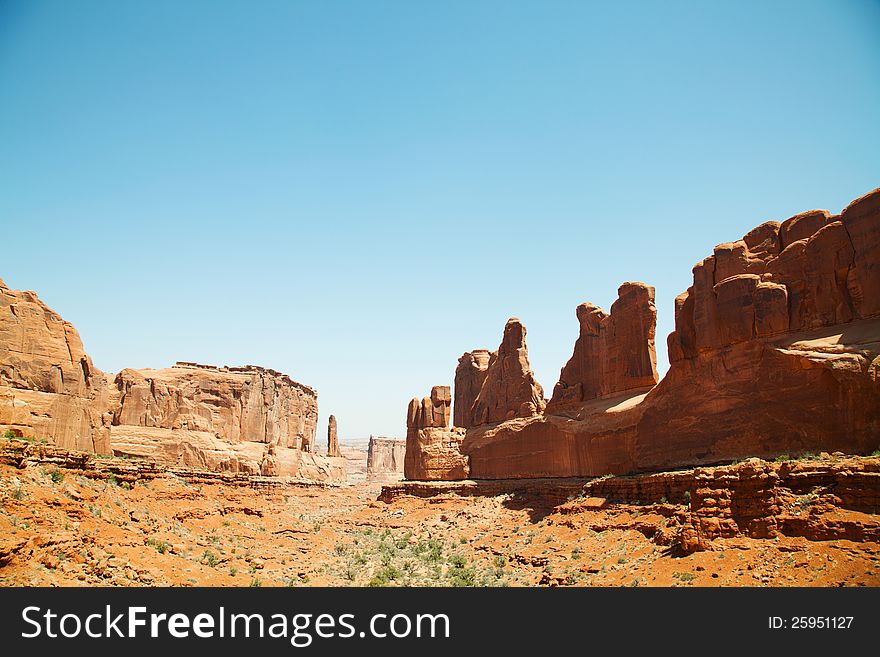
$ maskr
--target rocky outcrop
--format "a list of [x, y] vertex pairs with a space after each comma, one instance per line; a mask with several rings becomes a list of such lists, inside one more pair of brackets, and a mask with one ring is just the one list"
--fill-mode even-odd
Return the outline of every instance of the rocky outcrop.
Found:
[[469, 428], [477, 425], [474, 416], [474, 405], [486, 379], [489, 363], [494, 354], [485, 349], [475, 349], [474, 351], [464, 353], [460, 358], [455, 372], [454, 387], [453, 420], [453, 426], [464, 428]]
[[823, 451], [867, 453], [880, 447], [880, 189], [852, 202], [839, 216], [820, 210], [802, 213], [782, 222], [765, 222], [735, 242], [722, 244], [693, 268], [693, 285], [675, 300], [675, 330], [667, 339], [671, 369], [656, 387], [652, 351], [654, 311], [651, 287], [640, 284], [625, 284], [609, 315], [592, 305], [581, 305], [577, 312], [582, 331], [546, 412], [541, 415], [525, 354], [524, 332], [517, 321], [509, 322], [500, 351], [491, 358], [485, 381], [473, 407], [475, 416], [460, 447], [473, 478], [568, 477], [655, 471], [727, 462], [738, 459]]
[[654, 303], [655, 289], [644, 283], [623, 283], [618, 292], [618, 298], [612, 305], [610, 314], [589, 302], [578, 306], [576, 312], [580, 327], [580, 333], [571, 358], [562, 370], [548, 407], [548, 413], [594, 399], [606, 397], [632, 390], [646, 391], [656, 385], [658, 378], [655, 347], [656, 308]]
[[367, 480], [372, 481], [388, 482], [400, 480], [404, 475], [404, 466], [406, 450], [406, 440], [370, 436], [367, 458]]
[[44, 439], [65, 448], [108, 453], [111, 417], [107, 376], [95, 367], [84, 349], [77, 330], [40, 300], [34, 292], [12, 290], [0, 280], [0, 431], [10, 431], [16, 435]]
[[530, 417], [542, 412], [546, 404], [543, 395], [543, 389], [536, 380], [529, 363], [527, 347], [525, 341], [526, 331], [519, 319], [514, 317], [508, 320], [505, 327], [502, 341], [497, 351], [491, 354], [483, 383], [473, 406], [473, 424], [478, 425], [501, 422], [518, 417]]
[[327, 455], [330, 457], [342, 457], [339, 444], [337, 429], [337, 422], [334, 415], [330, 415], [328, 422], [328, 448]]
[[252, 475], [265, 474], [330, 481], [345, 479], [344, 461], [311, 454], [317, 418], [317, 396], [315, 391], [274, 370], [254, 366], [218, 367], [182, 362], [163, 370], [123, 370], [112, 380], [92, 364], [75, 329], [47, 306], [33, 293], [11, 290], [0, 282], [0, 431], [45, 440], [61, 448], [137, 458], [174, 467]]
[[689, 498], [690, 511], [679, 532], [679, 544], [685, 553], [712, 549], [715, 539], [745, 536], [756, 538], [774, 538], [780, 535], [803, 537], [809, 540], [847, 540], [859, 542], [880, 540], [880, 519], [876, 516], [880, 503], [880, 462], [876, 459], [854, 459], [789, 461], [778, 464], [751, 459], [739, 465], [720, 468], [702, 468], [694, 471], [693, 491]]
[[312, 451], [317, 421], [317, 395], [315, 391], [276, 371], [254, 366], [240, 367], [224, 367], [178, 362], [175, 366], [165, 369], [124, 370], [117, 375], [118, 402], [112, 424], [207, 432], [224, 442], [237, 443], [245, 441], [261, 443], [275, 443], [283, 447]]
[[407, 432], [404, 465], [405, 476], [409, 479], [439, 480], [465, 478], [468, 474], [467, 459], [460, 453], [460, 446], [465, 434], [464, 429], [449, 429], [451, 395], [449, 386], [433, 386], [431, 395], [420, 400], [414, 397], [409, 404], [407, 412]]

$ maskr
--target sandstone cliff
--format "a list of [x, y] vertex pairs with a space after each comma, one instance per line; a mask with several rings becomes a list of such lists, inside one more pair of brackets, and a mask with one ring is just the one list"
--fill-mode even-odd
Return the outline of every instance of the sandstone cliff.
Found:
[[32, 436], [52, 442], [64, 448], [85, 450], [103, 453], [109, 452], [110, 392], [106, 375], [95, 367], [83, 348], [81, 339], [75, 328], [42, 302], [34, 292], [11, 290], [0, 279], [0, 428], [11, 431], [18, 436]]
[[473, 406], [473, 421], [475, 425], [499, 422], [517, 417], [531, 417], [543, 411], [546, 403], [543, 396], [543, 390], [536, 380], [529, 364], [527, 347], [525, 342], [526, 330], [518, 318], [510, 318], [506, 323], [502, 341], [497, 351], [490, 355], [484, 380]]
[[625, 283], [619, 288], [618, 298], [612, 305], [610, 314], [587, 302], [577, 307], [576, 313], [580, 326], [580, 332], [571, 358], [562, 370], [548, 408], [549, 412], [585, 401], [609, 396], [631, 390], [647, 390], [656, 385], [658, 378], [655, 347], [656, 308], [654, 303], [655, 289], [642, 283]]
[[468, 428], [477, 425], [474, 416], [474, 404], [486, 379], [490, 359], [497, 354], [491, 354], [487, 349], [476, 349], [472, 352], [467, 352], [461, 356], [455, 372], [454, 387], [453, 422], [456, 427]]
[[276, 371], [258, 367], [216, 367], [184, 362], [163, 370], [123, 370], [113, 380], [93, 366], [75, 329], [47, 306], [32, 292], [13, 291], [0, 282], [0, 431], [42, 439], [66, 449], [143, 458], [167, 465], [221, 472], [279, 475], [325, 481], [337, 481], [345, 479], [344, 461], [312, 454], [317, 420], [317, 396], [315, 391]]
[[[589, 476], [669, 469], [781, 454], [826, 451], [865, 453], [880, 447], [880, 188], [853, 202], [837, 216], [821, 210], [802, 213], [781, 222], [766, 222], [736, 241], [720, 245], [693, 269], [693, 285], [675, 300], [675, 330], [667, 339], [671, 369], [657, 385], [653, 353], [655, 311], [652, 288], [642, 284], [624, 284], [610, 315], [587, 303], [577, 308], [581, 333], [546, 412], [516, 413], [515, 406], [529, 395], [527, 359], [510, 355], [525, 347], [516, 321], [491, 362], [474, 407], [475, 417], [459, 447], [474, 478]], [[501, 368], [492, 369], [501, 359], [509, 365]]]
[[367, 459], [367, 480], [390, 482], [402, 479], [404, 475], [404, 465], [406, 449], [406, 441], [388, 438], [371, 436], [369, 441]]
[[466, 478], [468, 474], [467, 458], [460, 453], [460, 444], [465, 434], [463, 429], [449, 429], [451, 395], [449, 386], [434, 386], [430, 396], [424, 398], [420, 401], [416, 398], [412, 399], [407, 409], [407, 432], [404, 467], [405, 476], [410, 479], [440, 480]]

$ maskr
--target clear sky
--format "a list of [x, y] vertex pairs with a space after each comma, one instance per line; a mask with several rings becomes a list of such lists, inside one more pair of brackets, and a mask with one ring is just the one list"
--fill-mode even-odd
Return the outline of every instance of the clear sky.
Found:
[[0, 276], [13, 288], [32, 289], [77, 327], [97, 366], [112, 373], [124, 367], [165, 367], [177, 360], [269, 366], [318, 389], [322, 443], [329, 412], [337, 415], [343, 440], [374, 434], [404, 436], [407, 401], [451, 380], [460, 353], [477, 347], [496, 348], [506, 319], [515, 314], [527, 325], [531, 363], [548, 397], [578, 333], [574, 307], [587, 299], [608, 309], [621, 281], [644, 280], [658, 290], [658, 360], [666, 370], [665, 336], [672, 330], [674, 297], [690, 285], [691, 267], [718, 243], [734, 240], [761, 222], [820, 206], [835, 211], [880, 184], [880, 3], [861, 0], [729, 2], [445, 1], [127, 2], [0, 0]]

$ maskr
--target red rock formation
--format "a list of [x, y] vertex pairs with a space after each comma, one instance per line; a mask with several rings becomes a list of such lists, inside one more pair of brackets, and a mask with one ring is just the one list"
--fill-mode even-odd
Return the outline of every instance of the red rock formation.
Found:
[[330, 415], [328, 423], [328, 450], [327, 455], [330, 457], [342, 457], [339, 444], [337, 430], [337, 422], [334, 415]]
[[450, 388], [446, 386], [434, 386], [430, 397], [425, 397], [421, 402], [415, 397], [409, 404], [407, 414], [407, 430], [404, 474], [409, 479], [439, 480], [465, 478], [468, 472], [467, 459], [460, 454], [460, 444], [464, 437], [464, 430], [449, 429]]
[[625, 283], [618, 289], [618, 298], [611, 307], [611, 315], [589, 303], [579, 305], [576, 312], [580, 325], [580, 334], [575, 344], [573, 355], [562, 370], [547, 411], [549, 413], [596, 398], [606, 397], [630, 390], [646, 390], [656, 385], [658, 378], [655, 349], [656, 308], [654, 304], [654, 288], [641, 283]]
[[404, 475], [404, 466], [406, 450], [406, 441], [395, 439], [371, 436], [369, 441], [367, 459], [367, 471], [366, 478], [370, 481], [396, 481], [402, 479]]
[[77, 330], [40, 300], [34, 292], [11, 290], [0, 279], [0, 431], [11, 431], [16, 435], [48, 440], [67, 449], [80, 449], [103, 453], [109, 453], [110, 401], [106, 375], [95, 367], [84, 349]]
[[254, 366], [232, 368], [179, 362], [174, 367], [158, 370], [124, 370], [117, 375], [118, 405], [115, 411], [113, 424], [208, 432], [225, 442], [236, 443], [244, 441], [263, 443], [277, 442], [280, 446], [296, 449], [308, 447], [314, 443], [317, 420], [317, 395], [315, 391], [278, 372]]
[[476, 349], [472, 352], [466, 352], [459, 359], [459, 363], [455, 371], [453, 417], [453, 427], [469, 428], [476, 425], [474, 418], [474, 404], [486, 379], [490, 358], [495, 355], [484, 349]]
[[747, 457], [816, 451], [870, 452], [880, 445], [880, 188], [850, 204], [839, 216], [815, 210], [781, 222], [766, 222], [738, 241], [717, 246], [713, 255], [694, 266], [692, 287], [675, 300], [676, 326], [668, 341], [671, 370], [647, 395], [635, 390], [583, 402], [541, 417], [510, 420], [496, 426], [472, 428], [460, 449], [470, 457], [471, 477], [480, 478], [583, 476], [658, 470], [723, 462]]
[[138, 457], [167, 465], [210, 471], [249, 474], [271, 471], [290, 477], [331, 481], [345, 478], [344, 465], [327, 458], [305, 453], [313, 443], [317, 416], [317, 399], [315, 391], [276, 371], [257, 367], [215, 367], [183, 362], [164, 370], [123, 370], [112, 384], [84, 352], [78, 332], [32, 293], [11, 290], [0, 282], [0, 430], [43, 439], [63, 448]]
[[542, 412], [546, 404], [543, 395], [543, 390], [536, 380], [529, 364], [527, 347], [525, 341], [526, 329], [517, 318], [510, 318], [506, 324], [502, 341], [497, 352], [491, 355], [483, 384], [473, 406], [473, 420], [475, 425], [501, 422], [517, 417], [530, 417]]

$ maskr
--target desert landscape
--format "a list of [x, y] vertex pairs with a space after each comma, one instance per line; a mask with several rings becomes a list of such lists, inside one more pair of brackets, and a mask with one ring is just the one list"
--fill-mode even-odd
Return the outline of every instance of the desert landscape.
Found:
[[523, 322], [507, 319], [498, 349], [477, 348], [460, 356], [452, 385], [435, 385], [401, 409], [401, 439], [371, 436], [367, 443], [345, 443], [334, 415], [329, 416], [326, 441], [317, 439], [318, 392], [269, 367], [204, 365], [183, 360], [165, 369], [125, 369], [114, 375], [99, 370], [85, 352], [78, 331], [32, 292], [0, 287], [0, 583], [7, 586], [880, 586], [880, 188], [851, 202], [839, 215], [819, 209], [761, 224], [736, 241], [721, 244], [693, 268], [693, 285], [675, 298], [675, 328], [666, 341], [671, 369], [661, 378], [657, 366], [655, 290], [648, 283], [624, 282], [609, 313], [586, 301], [575, 308], [580, 333], [548, 399], [530, 366]]

